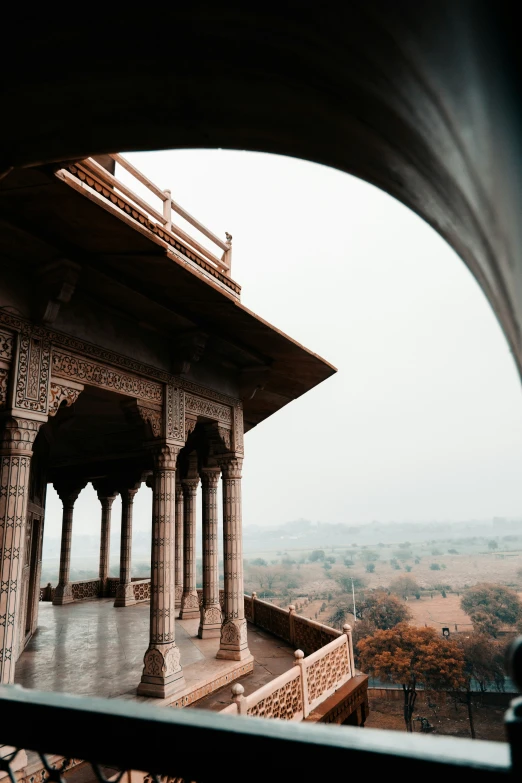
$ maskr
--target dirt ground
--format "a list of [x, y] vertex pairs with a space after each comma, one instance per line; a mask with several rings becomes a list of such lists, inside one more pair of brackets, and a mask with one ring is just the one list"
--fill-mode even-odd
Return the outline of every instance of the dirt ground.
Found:
[[[429, 708], [429, 701], [417, 698], [414, 718], [419, 717], [427, 718], [434, 728], [434, 733], [440, 735], [449, 735], [457, 737], [470, 737], [470, 731], [467, 708], [466, 704], [458, 704], [456, 710], [454, 704], [449, 702]], [[370, 714], [366, 722], [366, 727], [400, 731], [405, 731], [402, 707], [402, 700], [370, 699]], [[503, 723], [505, 709], [500, 707], [475, 705], [473, 709], [473, 715], [477, 739], [488, 740], [502, 742], [506, 741]], [[420, 731], [421, 722], [413, 720], [414, 732]]]

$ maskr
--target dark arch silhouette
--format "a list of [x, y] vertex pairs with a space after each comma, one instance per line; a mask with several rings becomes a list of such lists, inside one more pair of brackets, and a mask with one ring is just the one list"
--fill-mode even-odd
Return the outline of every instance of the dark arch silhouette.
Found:
[[327, 164], [374, 183], [416, 211], [455, 248], [477, 279], [500, 320], [518, 366], [522, 371], [522, 232], [520, 226], [522, 196], [520, 111], [511, 3], [506, 0], [374, 0], [348, 1], [343, 4], [292, 2], [261, 6], [235, 2], [170, 4], [138, 13], [114, 4], [101, 16], [85, 13], [75, 21], [67, 14], [57, 17], [43, 4], [27, 18], [23, 4], [11, 11], [10, 28], [17, 51], [6, 43], [1, 55], [4, 78], [1, 96], [0, 171], [110, 151], [194, 147], [225, 147], [287, 154]]

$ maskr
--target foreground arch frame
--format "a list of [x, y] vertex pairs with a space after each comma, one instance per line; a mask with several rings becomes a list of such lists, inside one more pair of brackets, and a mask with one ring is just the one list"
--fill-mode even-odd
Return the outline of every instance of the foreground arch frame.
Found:
[[[371, 182], [406, 204], [433, 226], [461, 256], [479, 283], [501, 323], [520, 372], [522, 365], [522, 232], [519, 219], [522, 198], [520, 106], [517, 101], [517, 72], [509, 2], [432, 0], [424, 3], [375, 1], [368, 3], [351, 2], [336, 6], [266, 9], [259, 17], [253, 9], [225, 1], [217, 10], [200, 4], [162, 9], [162, 29], [177, 30], [175, 63], [170, 63], [155, 16], [145, 19], [104, 10], [103, 25], [97, 17], [83, 18], [79, 35], [71, 33], [70, 21], [35, 16], [33, 26], [21, 25], [24, 34], [17, 58], [5, 50], [7, 79], [1, 96], [4, 118], [0, 132], [0, 170], [5, 173], [12, 167], [75, 159], [107, 151], [193, 147], [250, 149], [295, 156], [334, 166]], [[110, 42], [102, 56], [85, 57], [85, 47], [110, 31]], [[63, 66], [56, 68], [56, 51]]]

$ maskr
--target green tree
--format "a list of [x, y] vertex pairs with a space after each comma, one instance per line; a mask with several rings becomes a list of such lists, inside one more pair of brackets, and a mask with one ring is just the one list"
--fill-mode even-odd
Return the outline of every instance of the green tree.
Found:
[[397, 624], [411, 619], [411, 615], [407, 607], [400, 599], [381, 590], [368, 591], [360, 597], [356, 604], [357, 618], [363, 620], [373, 625], [376, 629], [385, 630], [393, 628]]
[[358, 641], [359, 665], [362, 669], [378, 679], [394, 683], [402, 686], [404, 698], [403, 705], [403, 714], [407, 731], [412, 732], [412, 721], [418, 685], [430, 690], [456, 690], [464, 685], [464, 656], [462, 650], [455, 642], [438, 636], [432, 628], [413, 627], [405, 623], [400, 623], [390, 630], [383, 630]]
[[414, 578], [406, 575], [402, 575], [394, 579], [391, 583], [389, 588], [391, 592], [403, 598], [406, 598], [416, 593], [419, 589], [419, 585]]
[[486, 633], [496, 638], [501, 625], [515, 625], [522, 621], [522, 605], [516, 591], [502, 585], [487, 583], [479, 583], [466, 591], [461, 600], [461, 607], [470, 617], [476, 630]]
[[316, 550], [312, 551], [309, 558], [311, 562], [318, 562], [316, 561], [324, 560], [325, 556], [325, 554], [323, 550]]
[[491, 551], [496, 550], [498, 549], [498, 545], [497, 541], [493, 540], [490, 540], [488, 543], [488, 549]]
[[366, 566], [366, 572], [371, 573], [373, 573], [375, 570], [375, 563], [371, 562], [369, 562]]
[[440, 570], [440, 565], [437, 563], [431, 563], [430, 565], [430, 569], [433, 570]]

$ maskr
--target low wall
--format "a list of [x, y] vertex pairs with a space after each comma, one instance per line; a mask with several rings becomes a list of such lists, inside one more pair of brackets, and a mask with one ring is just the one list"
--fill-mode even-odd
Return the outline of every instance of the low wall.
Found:
[[333, 640], [341, 636], [342, 632], [318, 622], [296, 614], [295, 607], [291, 606], [287, 609], [280, 608], [269, 602], [258, 599], [255, 592], [251, 597], [245, 595], [245, 616], [248, 621], [266, 630], [283, 639], [308, 655], [322, 648]]
[[[509, 706], [512, 700], [521, 696], [517, 693], [508, 693], [492, 691], [483, 692], [479, 691], [472, 691], [472, 701], [487, 706], [496, 706], [504, 708]], [[466, 692], [460, 691], [456, 692], [450, 691], [436, 692], [419, 689], [417, 697], [418, 701], [424, 701], [429, 698], [430, 702], [443, 703], [449, 698], [451, 699], [456, 698], [465, 704], [466, 700]], [[404, 695], [402, 688], [393, 687], [387, 688], [378, 688], [368, 687], [368, 699], [376, 699], [390, 701], [403, 701]]]
[[233, 687], [233, 703], [221, 710], [222, 713], [297, 721], [305, 720], [318, 706], [352, 678], [354, 673], [351, 631], [346, 634], [342, 634], [325, 646], [307, 657], [299, 649], [295, 654], [295, 665], [284, 673], [247, 696], [243, 695], [243, 686], [236, 683]]

